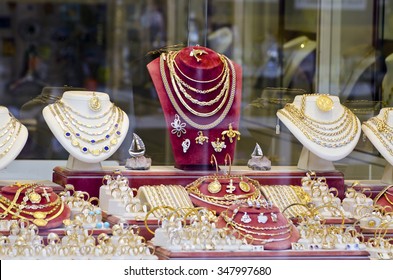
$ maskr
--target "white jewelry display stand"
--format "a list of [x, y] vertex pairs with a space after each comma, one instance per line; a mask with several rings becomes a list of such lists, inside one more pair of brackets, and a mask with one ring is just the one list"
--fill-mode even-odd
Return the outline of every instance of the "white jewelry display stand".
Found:
[[[129, 125], [129, 120], [126, 114], [122, 110], [122, 115], [118, 129], [120, 134], [117, 138], [117, 144], [111, 144], [109, 150], [95, 155], [89, 152], [85, 153], [81, 151], [80, 147], [72, 145], [70, 139], [66, 137], [64, 129], [61, 125], [65, 121], [69, 121], [71, 124], [71, 120], [62, 120], [58, 116], [54, 116], [53, 109], [55, 104], [47, 105], [43, 110], [43, 116], [53, 134], [60, 143], [70, 154], [67, 164], [67, 168], [74, 170], [84, 170], [88, 171], [95, 170], [102, 170], [101, 162], [107, 159], [114, 154], [124, 140], [128, 131]], [[112, 104], [108, 94], [100, 92], [94, 92], [94, 96], [98, 98], [101, 105], [101, 110], [96, 112], [89, 108], [89, 102], [93, 97], [93, 92], [85, 91], [65, 91], [60, 101], [82, 116], [87, 116], [91, 118], [96, 115], [98, 116], [104, 112], [108, 111]], [[89, 122], [93, 126], [98, 123], [102, 122], [102, 120], [92, 119], [87, 119], [83, 122]], [[93, 127], [83, 128], [89, 131], [89, 133], [95, 133], [96, 128]], [[82, 119], [75, 113], [74, 119]], [[70, 114], [73, 112], [68, 112], [66, 113]], [[99, 135], [97, 130], [97, 135], [104, 137]]]
[[[391, 155], [387, 149], [379, 139], [379, 137], [374, 133], [379, 131], [375, 127], [375, 132], [368, 127], [363, 123], [362, 128], [364, 133], [373, 145], [383, 157], [387, 161], [387, 165], [385, 167], [382, 177], [381, 182], [388, 184], [393, 184], [393, 155]], [[383, 119], [384, 114], [388, 111], [388, 117], [386, 121], [388, 126], [393, 126], [393, 111], [390, 111], [390, 108], [382, 108], [376, 118]], [[389, 143], [392, 147], [393, 150], [393, 143]], [[373, 124], [369, 124], [373, 126]]]
[[[314, 142], [306, 136], [300, 128], [283, 114], [279, 109], [277, 116], [297, 139], [304, 146], [300, 156], [297, 167], [304, 170], [325, 171], [329, 171], [336, 170], [332, 162], [342, 159], [352, 152], [358, 141], [361, 133], [360, 122], [355, 116], [357, 122], [353, 125], [358, 127], [358, 129], [352, 140], [347, 144], [340, 147], [325, 147]], [[328, 96], [333, 102], [333, 107], [328, 113], [317, 108], [316, 101], [319, 95], [310, 95], [306, 97], [304, 114], [315, 120], [326, 122], [333, 121], [343, 114], [345, 107], [341, 105], [339, 98], [336, 96]], [[301, 107], [303, 95], [297, 95], [292, 104], [300, 110]], [[352, 134], [349, 130], [349, 135]]]
[[284, 68], [283, 87], [286, 88], [288, 87], [293, 77], [294, 73], [299, 67], [302, 61], [311, 53], [316, 49], [316, 42], [312, 40], [305, 36], [299, 36], [287, 42], [283, 45], [284, 55]]
[[[4, 130], [0, 130], [0, 134], [5, 133], [0, 139], [0, 144], [4, 144], [0, 149], [0, 171], [4, 168], [14, 160], [20, 153], [24, 147], [28, 138], [28, 132], [27, 128], [18, 121], [17, 121], [16, 125], [15, 130], [12, 135], [6, 133], [7, 127], [5, 127], [11, 120], [11, 115], [6, 107], [0, 106], [0, 128], [4, 126]], [[18, 129], [20, 125], [20, 130]], [[8, 141], [6, 140], [10, 137]]]

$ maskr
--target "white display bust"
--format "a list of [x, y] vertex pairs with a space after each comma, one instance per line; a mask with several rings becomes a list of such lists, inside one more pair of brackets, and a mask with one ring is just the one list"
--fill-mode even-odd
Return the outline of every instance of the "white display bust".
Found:
[[[75, 160], [85, 163], [93, 164], [102, 162], [114, 154], [124, 140], [127, 134], [129, 126], [129, 121], [128, 116], [111, 102], [108, 94], [102, 92], [80, 91], [66, 91], [58, 102], [47, 106], [43, 110], [43, 116], [53, 134], [60, 143], [69, 153], [71, 157], [69, 161], [74, 167], [78, 165]], [[92, 110], [89, 105], [94, 97], [97, 97], [101, 106], [99, 110]], [[88, 141], [83, 141], [82, 136], [84, 140], [97, 139], [97, 143], [92, 144]], [[67, 126], [67, 124], [72, 128], [71, 137], [65, 137], [70, 130]], [[87, 165], [81, 165], [75, 169], [85, 168], [89, 169]], [[81, 144], [75, 145], [75, 139]], [[79, 138], [75, 137], [78, 132], [80, 136]], [[105, 126], [100, 126], [105, 122]]]
[[[379, 131], [375, 123], [370, 120], [362, 124], [362, 129], [364, 133], [373, 145], [388, 163], [385, 168], [383, 176], [381, 181], [385, 183], [392, 184], [393, 182], [393, 144], [384, 137], [383, 132]], [[373, 117], [386, 122], [386, 126], [393, 127], [393, 108], [384, 108], [380, 110], [378, 115]]]
[[[307, 135], [302, 127], [304, 120], [300, 120], [298, 123], [291, 118], [291, 114], [287, 111], [285, 107], [277, 112], [278, 117], [291, 132], [300, 142], [303, 146], [302, 157], [304, 157], [304, 149], [305, 149], [312, 153], [312, 161], [317, 163], [319, 158], [321, 162], [320, 163], [319, 168], [324, 170], [332, 167], [330, 166], [323, 166], [329, 163], [322, 163], [328, 161], [336, 161], [342, 159], [352, 152], [358, 141], [361, 133], [360, 122], [356, 116], [351, 112], [349, 110], [345, 112], [346, 108], [342, 106], [338, 97], [336, 96], [327, 95], [333, 103], [331, 109], [326, 112], [317, 107], [317, 99], [323, 94], [314, 94], [310, 95], [300, 95], [296, 96], [292, 104], [293, 105], [287, 104], [301, 111], [303, 98], [304, 98], [304, 115], [308, 118], [321, 122], [333, 122], [337, 120], [337, 122], [327, 127], [331, 128], [339, 124], [347, 118], [352, 118], [352, 125], [345, 126], [341, 128], [343, 130], [340, 135], [331, 137], [333, 138], [340, 138], [338, 142], [323, 140], [323, 144], [318, 144], [315, 140], [311, 139], [309, 130]], [[315, 170], [312, 165], [304, 167], [304, 164], [298, 168]], [[328, 138], [323, 135], [317, 135], [317, 138]], [[339, 118], [346, 112], [345, 118]], [[304, 162], [304, 158], [301, 158], [300, 161]], [[340, 144], [336, 146], [331, 146], [335, 144]]]
[[0, 170], [4, 168], [16, 158], [22, 150], [26, 143], [28, 136], [28, 131], [25, 126], [21, 124], [18, 120], [14, 119], [6, 107], [0, 106]]

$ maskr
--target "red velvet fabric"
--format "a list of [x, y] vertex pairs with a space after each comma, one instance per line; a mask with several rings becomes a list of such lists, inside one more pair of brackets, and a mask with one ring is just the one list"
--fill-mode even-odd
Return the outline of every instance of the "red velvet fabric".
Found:
[[[282, 250], [291, 248], [291, 243], [299, 241], [300, 235], [297, 229], [294, 225], [290, 224], [286, 217], [282, 214], [278, 208], [274, 206], [270, 209], [250, 207], [246, 204], [237, 205], [235, 204], [228, 208], [228, 210], [220, 214], [217, 224], [217, 227], [221, 228], [226, 226], [233, 229], [236, 236], [241, 239], [248, 234], [255, 238], [254, 241], [251, 237], [246, 239], [254, 245], [263, 245], [265, 250]], [[233, 218], [234, 224], [239, 224], [246, 227], [250, 227], [265, 228], [263, 229], [253, 229], [247, 228], [247, 232], [235, 228], [224, 219], [224, 214], [226, 217]], [[267, 218], [266, 223], [258, 223], [258, 216], [261, 212]], [[241, 221], [242, 217], [246, 212], [251, 219], [251, 222], [245, 223]], [[271, 213], [275, 213], [277, 216], [277, 222], [273, 222], [271, 218]], [[283, 227], [285, 228], [273, 229], [278, 227]], [[235, 209], [238, 211], [234, 216]], [[290, 232], [286, 232], [290, 229]]]
[[[48, 224], [44, 226], [39, 226], [39, 228], [44, 229], [48, 229], [60, 227], [63, 223], [63, 220], [70, 218], [71, 212], [68, 206], [64, 204], [64, 209], [60, 215], [53, 219], [48, 221]], [[2, 195], [12, 201], [14, 198], [16, 193], [20, 186], [11, 185], [13, 186], [6, 186], [1, 189], [1, 195]], [[46, 198], [42, 196], [40, 203], [34, 205], [41, 205], [53, 202], [58, 199], [58, 194], [54, 193], [52, 188], [48, 187], [45, 187], [46, 192], [48, 193], [50, 202], [47, 202]], [[54, 208], [52, 207], [41, 209], [23, 209], [29, 212], [47, 212]], [[24, 195], [25, 191], [22, 191], [19, 197], [16, 202], [18, 205], [22, 202]], [[25, 213], [21, 212], [20, 216], [26, 217], [26, 219], [34, 219], [34, 217]], [[57, 214], [61, 206], [59, 206], [57, 211], [56, 210], [48, 216], [47, 215], [46, 219], [51, 217]], [[42, 187], [36, 187], [35, 192], [39, 194], [43, 193]], [[12, 215], [8, 214], [4, 219], [12, 219]], [[26, 205], [32, 205], [31, 201], [27, 201]], [[4, 210], [0, 208], [0, 214], [4, 212]], [[11, 210], [15, 213], [15, 208]]]
[[386, 212], [393, 212], [393, 186], [389, 186], [385, 188], [375, 197], [375, 199], [374, 204], [382, 206]]
[[[160, 71], [160, 58], [157, 58], [147, 65], [147, 67], [155, 87], [163, 110], [170, 139], [175, 162], [175, 167], [186, 170], [192, 170], [215, 169], [210, 163], [212, 153], [216, 156], [218, 164], [224, 164], [225, 155], [229, 154], [233, 159], [237, 141], [235, 138], [231, 144], [227, 136], [223, 141], [221, 133], [229, 128], [229, 124], [232, 124], [234, 130], [239, 130], [240, 107], [241, 103], [242, 75], [241, 67], [233, 62], [236, 75], [235, 85], [230, 70], [230, 83], [229, 94], [230, 96], [232, 84], [235, 88], [235, 94], [233, 103], [226, 116], [223, 120], [214, 127], [200, 131], [210, 139], [202, 145], [196, 143], [195, 139], [198, 135], [199, 129], [193, 127], [184, 120], [176, 110], [167, 94]], [[201, 80], [210, 80], [219, 76], [222, 71], [223, 64], [218, 54], [206, 47], [188, 47], [181, 50], [177, 55], [175, 59], [178, 66], [184, 74], [192, 79]], [[165, 71], [168, 83], [175, 98], [176, 102], [184, 113], [193, 121], [199, 124], [205, 125], [214, 122], [220, 116], [229, 100], [229, 96], [221, 109], [215, 115], [208, 117], [195, 116], [186, 109], [177, 98], [171, 82], [169, 70], [165, 62]], [[173, 128], [171, 124], [174, 120], [177, 113], [182, 123], [186, 123], [186, 134], [182, 134], [181, 137], [171, 133]], [[193, 103], [183, 97], [184, 101], [193, 109], [199, 112], [206, 112], [214, 110], [221, 102], [221, 100], [210, 106], [201, 106]], [[215, 91], [208, 94], [198, 94], [187, 91], [193, 98], [202, 101], [210, 100], [219, 94], [221, 87]], [[211, 88], [217, 81], [209, 83], [197, 83], [183, 78], [190, 86], [201, 89]], [[225, 143], [226, 147], [220, 152], [215, 152], [211, 142], [218, 138]], [[201, 60], [198, 62], [190, 53], [194, 49], [199, 49], [208, 53], [198, 56]], [[185, 139], [189, 139], [191, 144], [187, 152], [183, 153], [182, 143]]]

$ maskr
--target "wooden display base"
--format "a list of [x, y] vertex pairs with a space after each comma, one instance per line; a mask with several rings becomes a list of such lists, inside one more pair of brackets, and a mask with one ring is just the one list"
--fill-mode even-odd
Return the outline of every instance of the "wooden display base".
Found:
[[369, 260], [369, 253], [366, 251], [334, 250], [306, 250], [302, 251], [290, 250], [273, 251], [269, 250], [250, 252], [215, 251], [192, 251], [188, 252], [176, 251], [170, 251], [161, 247], [156, 247], [155, 254], [160, 260], [174, 260], [179, 259], [183, 260], [188, 259], [197, 259], [220, 260], [238, 260], [236, 259], [249, 260], [362, 260]]
[[[110, 175], [116, 170], [121, 171], [123, 176], [128, 178], [131, 187], [136, 188], [145, 185], [158, 185], [162, 184], [169, 185], [181, 185], [185, 186], [191, 183], [201, 176], [214, 175], [216, 171], [186, 171], [177, 169], [171, 166], [154, 166], [148, 170], [129, 170], [122, 166], [111, 167], [103, 166], [103, 170], [95, 171], [82, 171], [72, 170], [62, 166], [54, 167], [53, 177], [53, 182], [61, 185], [70, 184], [74, 185], [76, 190], [85, 191], [94, 197], [98, 197], [99, 193], [99, 189], [102, 184], [102, 180], [105, 175]], [[242, 175], [258, 181], [262, 185], [301, 185], [301, 179], [305, 176], [306, 171], [300, 170], [294, 166], [274, 166], [270, 171], [258, 171], [252, 170], [244, 166], [232, 166], [231, 171], [232, 175]], [[337, 189], [339, 193], [338, 196], [343, 199], [345, 193], [344, 176], [342, 172], [338, 171], [325, 171], [316, 173], [318, 177], [325, 177], [329, 186]]]

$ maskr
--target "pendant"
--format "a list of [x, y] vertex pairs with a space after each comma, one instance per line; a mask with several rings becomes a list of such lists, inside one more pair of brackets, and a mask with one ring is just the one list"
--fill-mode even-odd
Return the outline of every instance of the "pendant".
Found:
[[237, 188], [233, 185], [233, 181], [234, 180], [230, 179], [230, 184], [226, 186], [226, 192], [229, 193], [233, 193], [236, 189]]
[[190, 147], [190, 141], [189, 139], [185, 139], [182, 143], [183, 152], [186, 153]]
[[41, 199], [41, 195], [37, 193], [33, 190], [28, 196], [29, 200], [34, 204], [40, 203]]
[[48, 221], [43, 219], [35, 219], [34, 218], [33, 223], [39, 227], [43, 227], [47, 225], [48, 223]]
[[246, 181], [245, 183], [242, 179], [239, 184], [239, 188], [244, 192], [246, 192], [246, 193], [250, 191], [251, 187], [250, 186]]
[[317, 98], [316, 103], [317, 107], [321, 110], [325, 112], [327, 112], [333, 109], [334, 102], [333, 101], [329, 96], [325, 95], [321, 95]]
[[236, 138], [237, 136], [237, 140], [240, 140], [240, 135], [242, 134], [238, 131], [233, 129], [232, 125], [230, 122], [228, 129], [229, 130], [225, 130], [221, 133], [222, 135], [222, 140], [225, 140], [225, 136], [227, 136], [229, 139], [230, 143], [233, 143], [233, 138]]
[[195, 58], [197, 62], [200, 62], [202, 59], [197, 56], [200, 56], [204, 54], [208, 54], [205, 50], [199, 49], [192, 49], [189, 54], [190, 56]]
[[33, 217], [37, 219], [42, 219], [46, 218], [47, 214], [43, 212], [38, 211], [33, 213]]
[[225, 142], [221, 142], [218, 137], [217, 140], [215, 142], [211, 142], [212, 147], [213, 147], [215, 152], [220, 152], [225, 148], [226, 148]]
[[175, 114], [175, 118], [171, 125], [174, 128], [171, 131], [172, 134], [176, 134], [178, 138], [182, 136], [182, 134], [186, 134], [186, 128], [185, 130], [186, 123], [182, 123], [178, 114]]
[[196, 143], [202, 145], [205, 143], [203, 142], [207, 142], [209, 138], [206, 135], [205, 137], [202, 131], [198, 131], [198, 135], [195, 139]]
[[93, 93], [93, 96], [90, 98], [89, 103], [89, 108], [93, 111], [97, 112], [101, 110], [101, 103], [99, 99], [96, 95], [94, 91]]
[[271, 214], [271, 218], [273, 222], [277, 222], [278, 218], [277, 219], [277, 214], [273, 212]]
[[266, 224], [265, 223], [267, 222], [268, 218], [268, 217], [264, 215], [265, 214], [261, 212], [258, 216], [258, 223]]
[[248, 212], [245, 212], [241, 219], [242, 222], [245, 223], [250, 223], [252, 221], [250, 217], [247, 213]]
[[209, 182], [208, 189], [209, 192], [214, 194], [220, 192], [220, 191], [222, 187], [220, 183], [217, 179], [216, 177], [210, 184]]

